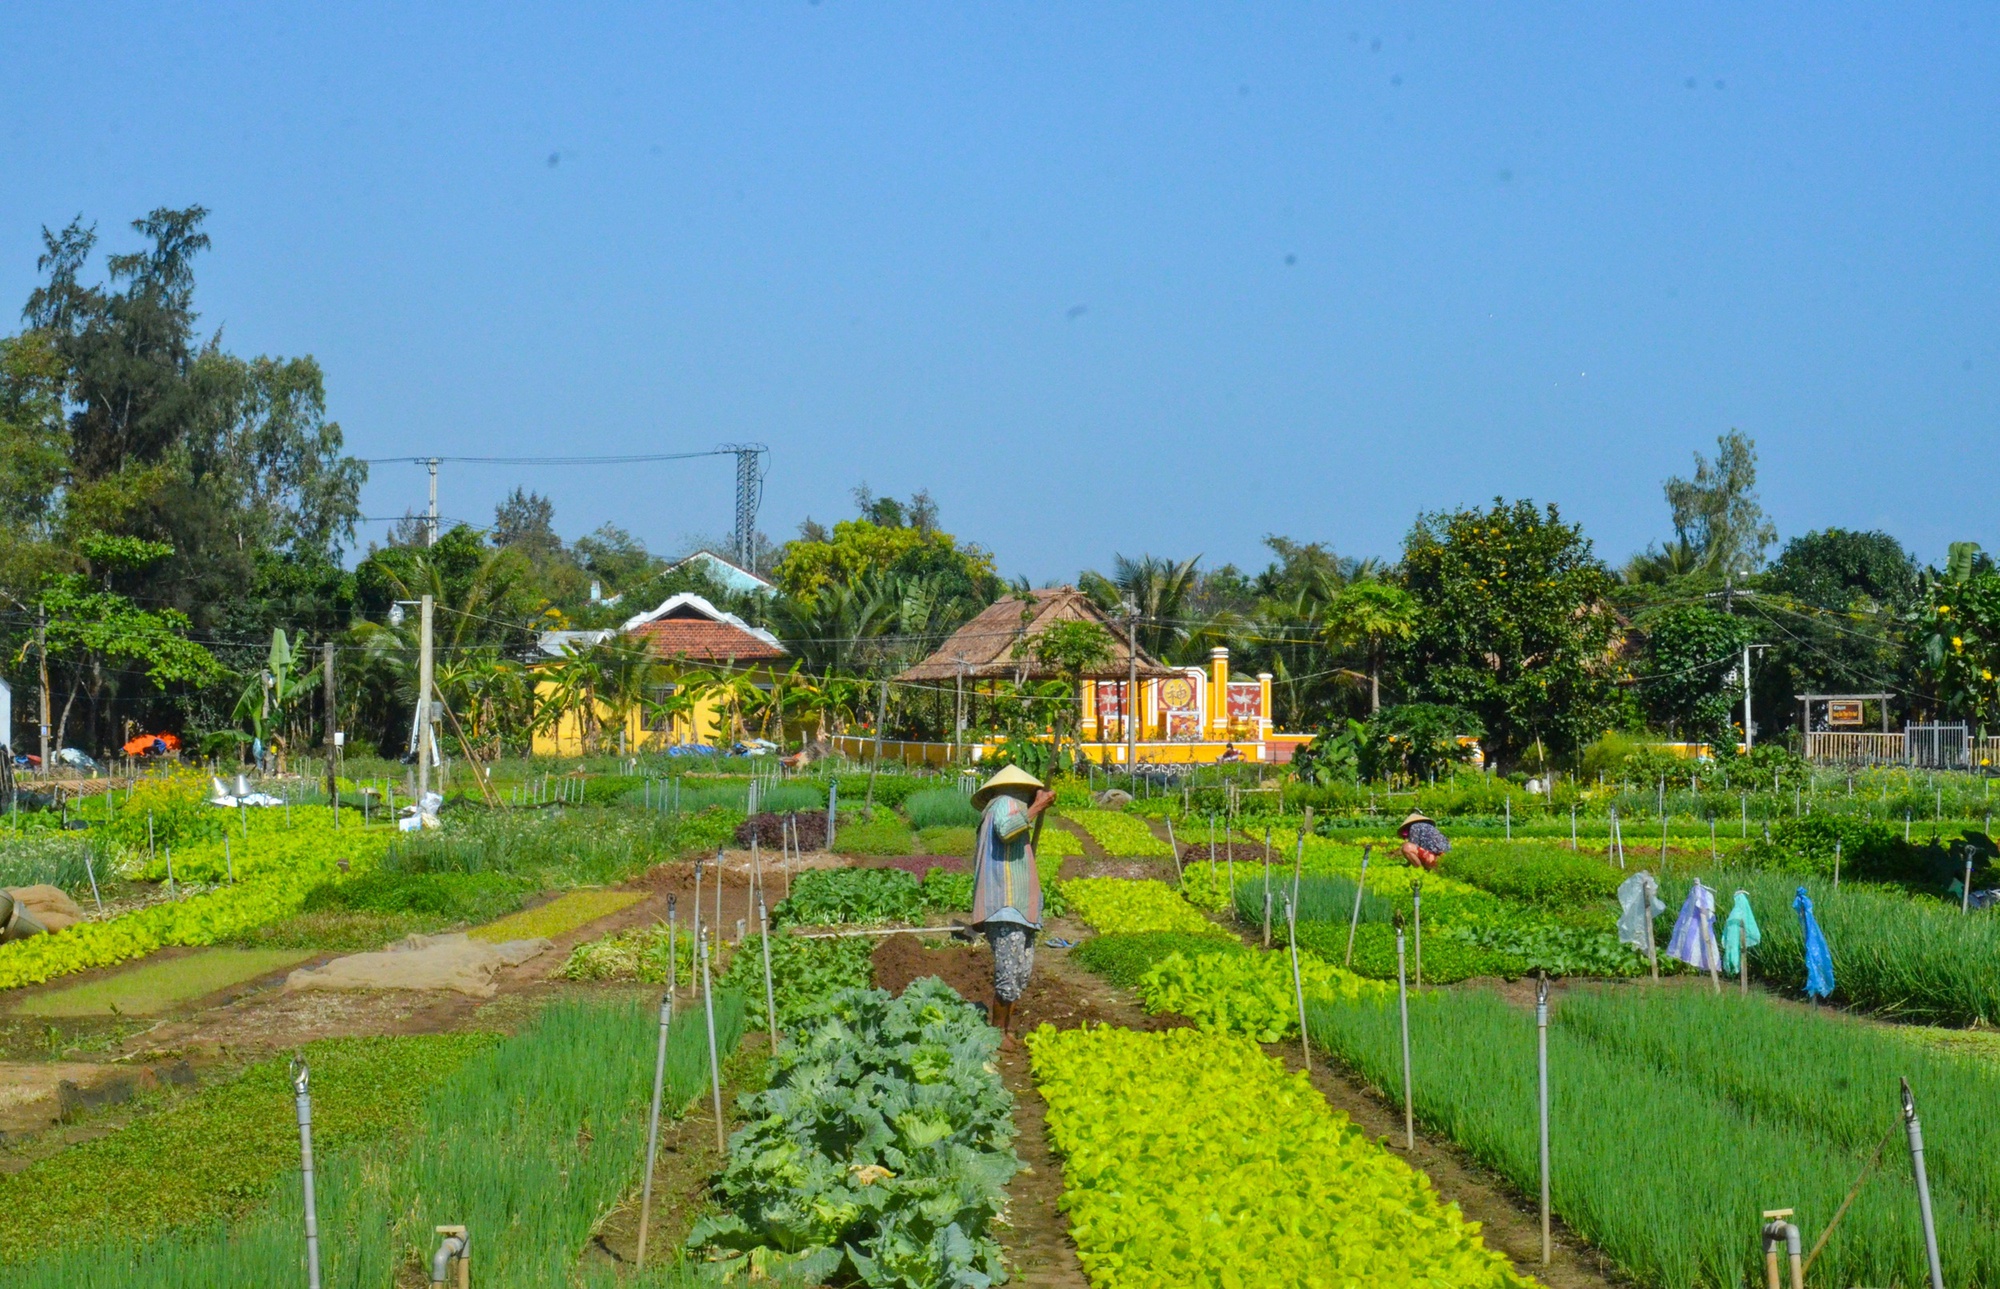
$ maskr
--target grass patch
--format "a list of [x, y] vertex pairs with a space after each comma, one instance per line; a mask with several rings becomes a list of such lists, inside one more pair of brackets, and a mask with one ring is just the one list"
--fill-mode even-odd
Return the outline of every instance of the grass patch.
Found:
[[263, 975], [296, 965], [314, 955], [300, 950], [210, 948], [166, 961], [148, 963], [101, 979], [27, 997], [12, 1010], [19, 1015], [63, 1017], [112, 1014], [153, 1015]]
[[351, 953], [376, 951], [409, 935], [439, 931], [446, 923], [436, 917], [419, 914], [346, 911], [326, 911], [299, 914], [239, 933], [228, 942], [235, 948], [280, 950], [294, 949], [318, 952]]
[[972, 804], [969, 796], [954, 789], [929, 789], [911, 794], [904, 802], [903, 808], [913, 827], [920, 831], [943, 827], [976, 828], [982, 819], [982, 812]]
[[595, 890], [572, 892], [537, 908], [514, 914], [470, 931], [472, 938], [493, 943], [544, 937], [554, 938], [642, 901], [645, 897], [644, 892]]
[[[251, 1066], [235, 1079], [203, 1089], [191, 1098], [102, 1138], [79, 1145], [0, 1180], [0, 1259], [14, 1262], [70, 1242], [149, 1239], [177, 1227], [197, 1227], [243, 1215], [262, 1201], [278, 1179], [298, 1169], [298, 1136], [285, 1060], [268, 1060]], [[330, 1039], [306, 1044], [302, 1050], [312, 1072], [315, 1147], [328, 1152], [401, 1134], [411, 1124], [426, 1092], [468, 1058], [496, 1041], [490, 1034]]]
[[308, 892], [302, 912], [341, 911], [423, 915], [445, 922], [485, 922], [516, 910], [529, 887], [524, 880], [496, 873], [394, 873], [376, 872], [338, 882], [325, 883]]
[[653, 866], [691, 852], [709, 851], [730, 842], [742, 812], [717, 809], [667, 816], [615, 808], [573, 807], [560, 810], [509, 810], [467, 814], [446, 828], [398, 837], [378, 866], [386, 873], [499, 874], [522, 878], [530, 887], [553, 888], [614, 884]]
[[[42, 884], [54, 885], [69, 890], [88, 890], [89, 873], [86, 861], [90, 844], [83, 835], [75, 833], [30, 833], [17, 836], [1, 834], [0, 847], [0, 887], [18, 887]], [[108, 875], [99, 873], [100, 882]]]
[[[643, 1148], [658, 1021], [653, 1000], [611, 1003], [553, 1002], [522, 1034], [491, 1044], [421, 1096], [437, 1058], [415, 1060], [402, 1078], [375, 1071], [358, 1094], [376, 1104], [393, 1089], [421, 1105], [413, 1119], [399, 1116], [376, 1146], [328, 1149], [321, 1158], [318, 1187], [323, 1283], [380, 1286], [403, 1283], [436, 1245], [436, 1224], [462, 1222], [473, 1231], [478, 1283], [485, 1289], [618, 1284], [616, 1269], [579, 1261], [596, 1226], [634, 1185]], [[187, 1231], [143, 1248], [72, 1217], [67, 1228], [96, 1239], [16, 1272], [10, 1283], [25, 1289], [176, 1289], [191, 1285], [300, 1284], [301, 1205], [295, 1178], [298, 1143], [289, 1090], [281, 1085], [244, 1120], [269, 1125], [274, 1137], [258, 1143], [260, 1163], [275, 1173], [242, 1175], [234, 1191], [265, 1204], [231, 1229]], [[666, 1108], [676, 1117], [707, 1088], [708, 1050], [701, 1008], [682, 1011], [668, 1034]], [[742, 1032], [745, 1012], [737, 994], [717, 992], [718, 1049], [732, 1052]], [[131, 1169], [130, 1186], [162, 1189], [160, 1177], [181, 1167], [180, 1159], [161, 1154]], [[315, 1066], [315, 1129], [342, 1099]], [[214, 1149], [231, 1120], [188, 1143], [188, 1149]], [[194, 1193], [230, 1194], [219, 1177]], [[55, 1228], [48, 1215], [35, 1214], [35, 1230]], [[665, 1265], [656, 1283], [681, 1283]]]

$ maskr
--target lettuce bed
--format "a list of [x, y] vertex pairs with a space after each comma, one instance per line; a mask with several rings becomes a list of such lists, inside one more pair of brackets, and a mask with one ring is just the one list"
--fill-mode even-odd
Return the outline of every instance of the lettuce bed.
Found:
[[[1063, 1200], [1083, 1268], [1095, 1289], [1328, 1285], [1511, 1287], [1531, 1284], [1479, 1240], [1478, 1227], [1437, 1196], [1426, 1178], [1371, 1141], [1328, 1105], [1303, 1074], [1288, 1074], [1246, 1037], [1184, 1029], [1144, 1034], [1112, 1027], [1058, 1031], [1044, 1025], [1027, 1039], [1053, 1142], [1066, 1161]], [[1133, 1096], [1133, 1088], [1173, 1088], [1173, 1096]]]

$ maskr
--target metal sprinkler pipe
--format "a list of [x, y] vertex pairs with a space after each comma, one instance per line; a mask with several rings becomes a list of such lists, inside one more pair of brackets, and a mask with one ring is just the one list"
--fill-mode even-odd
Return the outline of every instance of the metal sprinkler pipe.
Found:
[[1372, 844], [1364, 844], [1357, 886], [1343, 968], [1351, 968], [1355, 941], [1365, 888], [1366, 869], [1368, 865]]
[[1537, 988], [1536, 1018], [1538, 1046], [1538, 1087], [1540, 1174], [1539, 1211], [1540, 1217], [1542, 1265], [1550, 1265], [1552, 1258], [1550, 1206], [1549, 1084], [1548, 1075], [1548, 979], [1545, 970], [1539, 977]]
[[1906, 1077], [1900, 1080], [1903, 1111], [1919, 1205], [1930, 1279], [1932, 1289], [1944, 1289], [1933, 1210], [1925, 1165], [1922, 1132], [1913, 1094]]
[[[642, 1185], [642, 1202], [638, 1235], [637, 1266], [643, 1270], [646, 1260], [653, 1184], [657, 1152], [659, 1123], [662, 1100], [669, 1030], [673, 1015], [673, 997], [670, 990], [663, 998], [660, 1005], [656, 1066], [650, 1108], [645, 1168]], [[434, 1267], [434, 1283], [439, 1281]]]
[[1788, 1208], [1765, 1211], [1762, 1216], [1767, 1220], [1762, 1232], [1766, 1266], [1767, 1289], [1782, 1289], [1778, 1261], [1777, 1246], [1782, 1241], [1786, 1247], [1789, 1260], [1791, 1289], [1803, 1289], [1803, 1277], [1800, 1232], [1796, 1225], [1786, 1219], [1792, 1215], [1794, 1210]]
[[1402, 1050], [1406, 1141], [1406, 1151], [1414, 1151], [1414, 1133], [1410, 1045], [1408, 1019], [1408, 997], [1405, 970], [1405, 942], [1400, 912], [1394, 916], [1397, 951], [1399, 1008]]
[[443, 1237], [432, 1258], [431, 1281], [432, 1285], [445, 1285], [453, 1279], [452, 1272], [456, 1267], [456, 1283], [460, 1289], [469, 1289], [469, 1234], [465, 1226], [445, 1225], [436, 1227], [435, 1231]]
[[309, 1289], [320, 1289], [320, 1275], [314, 1168], [311, 1134], [311, 1102], [309, 1088], [309, 1070], [306, 1062], [295, 1056], [290, 1063], [290, 1074], [295, 1092], [295, 1108], [301, 1143], [303, 1215]]
[[[719, 1055], [715, 1034], [713, 990], [706, 943], [701, 944], [701, 967], [708, 1042], [708, 1052], [711, 1071], [713, 1111], [715, 1116], [717, 1154], [726, 1156], [727, 1148], [726, 1135], [720, 1086]], [[706, 940], [707, 933], [705, 929], [702, 938]]]

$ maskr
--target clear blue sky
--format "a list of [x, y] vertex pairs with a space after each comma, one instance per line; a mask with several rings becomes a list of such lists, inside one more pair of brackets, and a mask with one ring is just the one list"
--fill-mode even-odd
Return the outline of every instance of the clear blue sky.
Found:
[[[216, 245], [199, 270], [205, 318], [236, 351], [316, 355], [357, 455], [665, 451], [757, 438], [773, 448], [762, 527], [782, 540], [803, 516], [846, 518], [853, 484], [936, 495], [947, 527], [992, 547], [1004, 572], [1045, 580], [1140, 551], [1261, 565], [1266, 532], [1327, 541], [1344, 554], [1393, 555], [1415, 512], [1506, 495], [1558, 501], [1615, 564], [1668, 530], [1659, 482], [1733, 425], [1758, 441], [1764, 499], [1785, 537], [1828, 524], [1886, 528], [1931, 560], [1960, 537], [1989, 545], [1996, 393], [1998, 12], [1968, 5], [902, 5], [804, 1], [754, 6], [9, 5], [0, 100], [0, 300], [11, 310], [32, 287], [39, 228], [84, 212], [121, 249], [127, 220], [158, 204], [206, 204]], [[446, 468], [443, 512], [488, 524], [497, 496], [520, 481], [552, 495], [566, 537], [611, 520], [660, 547], [729, 524], [729, 466], [722, 460], [591, 472]], [[372, 516], [423, 504], [421, 470], [378, 465], [364, 501]]]

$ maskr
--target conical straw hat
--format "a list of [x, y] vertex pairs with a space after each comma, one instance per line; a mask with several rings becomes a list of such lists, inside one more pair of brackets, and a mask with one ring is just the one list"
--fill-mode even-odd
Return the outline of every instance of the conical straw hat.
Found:
[[1015, 765], [1009, 765], [998, 772], [971, 795], [972, 805], [983, 809], [993, 796], [1014, 789], [1040, 790], [1045, 786], [1030, 774]]
[[1419, 822], [1436, 823], [1429, 817], [1424, 815], [1419, 811], [1414, 810], [1397, 826], [1399, 835], [1415, 823]]

